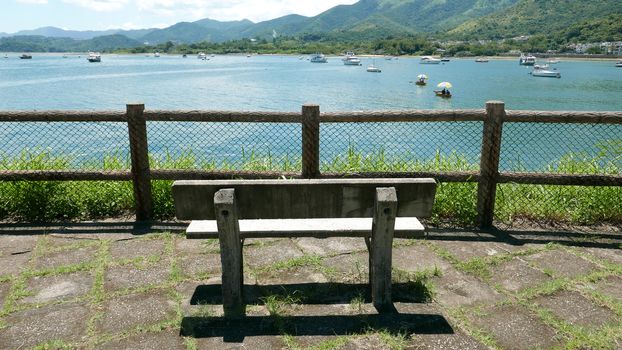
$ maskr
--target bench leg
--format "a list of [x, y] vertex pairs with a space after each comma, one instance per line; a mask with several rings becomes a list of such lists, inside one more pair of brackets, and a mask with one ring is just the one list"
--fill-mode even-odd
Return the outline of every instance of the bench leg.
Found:
[[225, 318], [234, 319], [244, 318], [245, 313], [245, 308], [242, 291], [243, 285], [243, 271], [242, 242], [240, 238], [237, 207], [235, 200], [235, 196], [234, 189], [222, 189], [215, 193], [214, 198], [214, 205], [219, 235], [222, 270], [222, 295]]
[[374, 206], [372, 232], [370, 246], [370, 264], [369, 268], [372, 302], [378, 311], [385, 311], [393, 308], [391, 294], [392, 250], [392, 245], [394, 234], [395, 219], [397, 212], [397, 197], [395, 188], [377, 188]]

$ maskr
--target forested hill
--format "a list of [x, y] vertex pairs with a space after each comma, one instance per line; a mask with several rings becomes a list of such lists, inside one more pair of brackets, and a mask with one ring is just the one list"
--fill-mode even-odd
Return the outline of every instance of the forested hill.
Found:
[[[496, 39], [514, 37], [524, 35], [548, 34], [565, 30], [570, 27], [575, 27], [575, 30], [582, 31], [583, 26], [589, 27], [589, 23], [600, 23], [601, 28], [611, 14], [622, 14], [622, 0], [600, 0], [596, 1], [574, 0], [520, 0], [517, 4], [478, 19], [467, 21], [447, 33], [450, 37], [461, 39]], [[596, 40], [595, 36], [585, 35], [583, 39], [589, 41]]]

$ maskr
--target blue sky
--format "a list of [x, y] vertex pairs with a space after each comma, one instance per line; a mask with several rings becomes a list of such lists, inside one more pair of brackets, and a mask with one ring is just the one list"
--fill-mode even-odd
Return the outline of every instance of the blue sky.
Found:
[[232, 20], [249, 19], [255, 22], [274, 18], [293, 13], [310, 16], [315, 15], [339, 4], [352, 4], [358, 0], [0, 0], [0, 32], [10, 33], [26, 29], [32, 29], [45, 26], [53, 26], [72, 30], [132, 29], [168, 26], [181, 21], [192, 21], [204, 18], [210, 18], [220, 20]]

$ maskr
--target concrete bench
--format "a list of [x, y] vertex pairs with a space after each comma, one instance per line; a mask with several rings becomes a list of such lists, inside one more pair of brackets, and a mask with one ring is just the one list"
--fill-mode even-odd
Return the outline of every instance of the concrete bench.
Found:
[[239, 318], [244, 316], [245, 310], [242, 293], [243, 283], [242, 247], [244, 238], [281, 237], [364, 237], [368, 247], [370, 264], [369, 268], [372, 302], [379, 311], [391, 306], [391, 276], [392, 242], [394, 237], [403, 238], [423, 237], [424, 229], [417, 217], [430, 217], [437, 185], [433, 179], [324, 179], [302, 180], [253, 180], [177, 181], [172, 185], [177, 219], [193, 220], [187, 230], [187, 239], [219, 238], [221, 251], [223, 305], [226, 318]]

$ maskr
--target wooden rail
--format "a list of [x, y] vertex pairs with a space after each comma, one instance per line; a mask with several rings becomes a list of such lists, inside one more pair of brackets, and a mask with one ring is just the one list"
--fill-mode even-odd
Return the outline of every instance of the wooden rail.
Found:
[[[622, 186], [622, 175], [603, 175], [593, 174], [573, 175], [538, 173], [499, 172], [499, 162], [504, 123], [574, 123], [622, 125], [622, 112], [575, 112], [521, 111], [505, 110], [503, 102], [490, 101], [486, 105], [486, 109], [460, 110], [427, 110], [338, 112], [322, 113], [318, 105], [304, 105], [300, 113], [292, 112], [254, 112], [186, 110], [176, 111], [145, 111], [143, 104], [128, 104], [125, 112], [119, 111], [0, 111], [0, 122], [118, 122], [127, 124], [131, 158], [131, 170], [124, 171], [70, 170], [0, 170], [0, 181], [133, 181], [137, 220], [151, 220], [153, 209], [151, 187], [151, 180], [186, 180], [243, 178], [248, 179], [301, 178], [365, 178], [396, 177], [431, 177], [440, 182], [469, 182], [478, 183], [477, 209], [479, 226], [483, 228], [492, 226], [497, 185], [507, 183], [549, 185], [594, 186]], [[482, 122], [482, 145], [479, 171], [455, 172], [428, 171], [391, 173], [381, 172], [333, 173], [320, 171], [320, 124], [325, 123], [408, 123], [413, 122]], [[230, 171], [149, 169], [147, 126], [148, 122], [209, 122], [262, 123], [291, 123], [300, 124], [302, 129], [302, 172], [256, 172], [236, 170]]]

